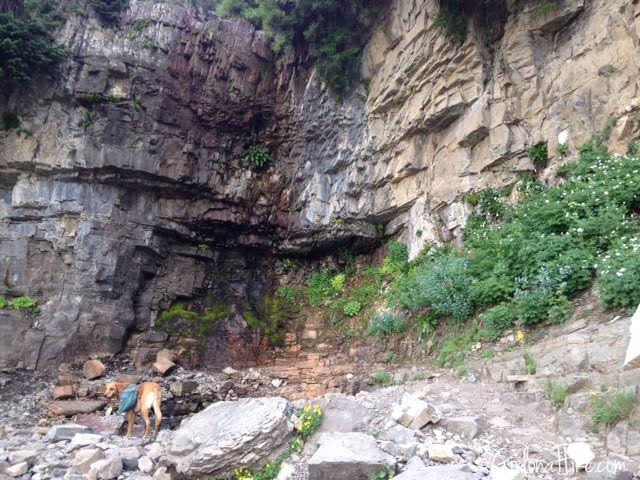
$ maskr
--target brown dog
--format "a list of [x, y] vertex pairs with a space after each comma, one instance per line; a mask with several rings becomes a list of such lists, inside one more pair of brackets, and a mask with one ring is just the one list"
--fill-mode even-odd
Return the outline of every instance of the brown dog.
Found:
[[[161, 406], [161, 387], [156, 383], [148, 382], [140, 385], [138, 393], [137, 403], [134, 408], [127, 413], [128, 427], [127, 432], [127, 436], [131, 436], [135, 421], [136, 413], [140, 412], [146, 426], [144, 437], [151, 437], [151, 426], [149, 416], [152, 407], [155, 418], [155, 430], [154, 434], [157, 436], [162, 419]], [[111, 382], [105, 387], [105, 396], [108, 398], [114, 398], [119, 401], [122, 392], [130, 385], [125, 383]]]

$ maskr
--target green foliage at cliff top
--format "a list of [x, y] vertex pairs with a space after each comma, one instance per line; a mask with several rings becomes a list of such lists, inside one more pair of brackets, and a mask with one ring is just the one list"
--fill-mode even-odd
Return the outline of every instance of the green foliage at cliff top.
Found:
[[107, 26], [116, 26], [119, 22], [121, 13], [126, 7], [128, 3], [128, 0], [89, 0], [89, 3], [93, 8], [102, 23]]
[[223, 16], [243, 17], [274, 38], [273, 47], [276, 52], [293, 53], [296, 49], [300, 53], [307, 53], [316, 67], [321, 78], [331, 91], [337, 94], [343, 94], [358, 78], [358, 60], [369, 33], [372, 23], [385, 4], [386, 0], [321, 0], [222, 0], [217, 7], [217, 12]]
[[27, 87], [38, 78], [47, 77], [52, 78], [57, 70], [57, 66], [65, 57], [65, 50], [56, 44], [51, 36], [51, 32], [62, 24], [62, 17], [55, 2], [48, 0], [30, 0], [16, 7], [0, 13], [0, 88], [5, 92], [21, 87]]

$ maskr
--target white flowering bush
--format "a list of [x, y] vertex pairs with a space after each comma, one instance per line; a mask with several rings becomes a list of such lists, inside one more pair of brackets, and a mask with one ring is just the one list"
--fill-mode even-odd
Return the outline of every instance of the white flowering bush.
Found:
[[640, 235], [630, 237], [623, 237], [616, 243], [614, 247], [601, 256], [598, 261], [597, 268], [598, 277], [597, 284], [597, 289], [599, 297], [604, 306], [608, 308], [624, 307], [631, 307], [637, 305], [640, 299]]
[[640, 159], [636, 156], [610, 156], [601, 144], [590, 142], [581, 149], [581, 161], [565, 169], [566, 179], [563, 184], [549, 188], [532, 179], [522, 182], [520, 190], [522, 200], [516, 206], [502, 205], [500, 218], [493, 218], [480, 211], [468, 224], [465, 234], [470, 261], [469, 270], [473, 279], [472, 290], [476, 308], [512, 302], [516, 318], [523, 323], [532, 324], [547, 321], [564, 321], [571, 313], [570, 297], [590, 286], [597, 274], [597, 288], [602, 304], [607, 308], [631, 307], [640, 303], [640, 262], [637, 253], [640, 228], [634, 214], [640, 208]]

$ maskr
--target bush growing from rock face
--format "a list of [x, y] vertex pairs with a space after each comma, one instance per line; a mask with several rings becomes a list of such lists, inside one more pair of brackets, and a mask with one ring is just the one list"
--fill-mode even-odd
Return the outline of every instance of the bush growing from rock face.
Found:
[[220, 15], [244, 18], [273, 37], [273, 49], [278, 52], [306, 51], [315, 65], [322, 80], [334, 93], [343, 94], [358, 78], [358, 61], [362, 49], [368, 37], [369, 29], [378, 13], [386, 4], [385, 0], [366, 1], [362, 0], [327, 0], [320, 2], [313, 0], [223, 0], [216, 9]]
[[473, 311], [471, 295], [471, 278], [468, 271], [468, 259], [454, 255], [440, 254], [435, 254], [420, 264], [416, 265], [406, 278], [396, 283], [392, 291], [393, 303], [418, 313], [421, 309], [432, 308], [435, 315], [450, 318], [457, 322], [461, 322], [467, 319]]
[[608, 426], [613, 426], [622, 420], [629, 417], [637, 404], [637, 398], [634, 391], [619, 391], [617, 392], [606, 392], [594, 397], [592, 403], [591, 417], [595, 427]]
[[483, 333], [492, 340], [497, 340], [503, 331], [513, 326], [514, 320], [514, 308], [509, 304], [501, 304], [491, 308], [485, 312], [480, 317], [484, 328]]
[[89, 0], [90, 5], [92, 6], [102, 23], [108, 26], [116, 26], [119, 22], [121, 13], [126, 7], [128, 3], [128, 0]]
[[403, 333], [407, 328], [407, 318], [404, 314], [395, 312], [387, 311], [378, 314], [371, 319], [369, 330], [369, 334], [375, 336], [389, 335], [399, 333]]
[[47, 0], [26, 2], [22, 11], [17, 10], [12, 13], [0, 13], [0, 87], [5, 90], [28, 86], [39, 77], [52, 78], [56, 72], [57, 66], [65, 57], [65, 50], [55, 44], [50, 33], [62, 24], [62, 19], [55, 3]]

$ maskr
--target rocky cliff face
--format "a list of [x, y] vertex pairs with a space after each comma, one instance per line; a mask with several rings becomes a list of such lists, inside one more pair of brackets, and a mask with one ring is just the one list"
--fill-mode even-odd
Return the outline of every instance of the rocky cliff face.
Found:
[[[546, 14], [534, 2], [508, 2], [505, 23], [492, 30], [473, 24], [467, 41], [459, 47], [433, 24], [438, 4], [433, 0], [394, 0], [374, 31], [361, 62], [365, 84], [344, 99], [331, 98], [305, 63], [273, 58], [267, 37], [243, 21], [200, 18], [197, 13], [181, 6], [132, 0], [119, 31], [104, 30], [88, 19], [71, 18], [59, 35], [73, 53], [55, 85], [43, 85], [33, 94], [4, 98], [0, 113], [16, 111], [29, 135], [0, 131], [0, 207], [1, 295], [29, 294], [40, 299], [41, 314], [35, 317], [0, 310], [0, 366], [40, 367], [87, 352], [110, 354], [119, 350], [131, 332], [150, 326], [159, 312], [179, 300], [195, 300], [205, 307], [220, 302], [238, 304], [213, 337], [207, 350], [211, 362], [249, 355], [241, 310], [255, 308], [284, 256], [327, 253], [340, 245], [371, 245], [384, 235], [400, 234], [414, 256], [426, 242], [458, 240], [468, 209], [463, 200], [468, 193], [516, 182], [518, 173], [533, 168], [526, 149], [544, 141], [553, 155], [560, 135], [567, 136], [573, 151], [614, 116], [625, 115], [616, 132], [622, 138], [638, 100], [638, 6], [622, 0], [561, 0]], [[253, 169], [242, 153], [255, 143], [267, 145], [275, 159], [265, 170]]]

